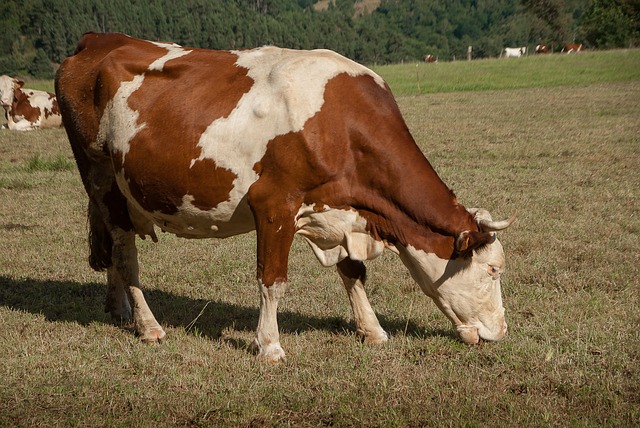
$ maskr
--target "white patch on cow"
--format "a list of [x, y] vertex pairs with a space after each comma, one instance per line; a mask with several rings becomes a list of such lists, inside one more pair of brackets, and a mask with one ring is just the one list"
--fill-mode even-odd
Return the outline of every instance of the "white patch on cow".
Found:
[[137, 133], [147, 125], [143, 124], [137, 124], [139, 113], [130, 108], [128, 104], [128, 98], [141, 86], [145, 76], [143, 74], [134, 77], [131, 81], [122, 82], [116, 93], [108, 103], [101, 118], [97, 139], [100, 142], [107, 142], [111, 151], [120, 151], [123, 165], [130, 148], [130, 142]]
[[348, 257], [353, 260], [363, 261], [373, 259], [379, 256], [385, 248], [385, 243], [374, 239], [366, 229], [367, 222], [356, 210], [350, 210], [334, 209], [326, 206], [319, 212], [315, 210], [313, 206], [303, 204], [296, 216], [296, 223], [297, 233], [306, 239], [322, 266], [331, 266]]
[[8, 114], [8, 129], [16, 131], [29, 131], [34, 130], [40, 127], [40, 120], [36, 120], [34, 123], [28, 120], [22, 115], [16, 115]]
[[53, 99], [48, 93], [43, 91], [27, 90], [23, 90], [28, 96], [29, 103], [32, 107], [41, 109], [41, 111], [47, 110], [50, 111], [53, 109]]
[[150, 65], [149, 64], [148, 70], [153, 71], [162, 71], [165, 64], [167, 61], [178, 58], [188, 54], [193, 51], [189, 50], [186, 50], [179, 45], [174, 43], [170, 43], [150, 42], [155, 45], [162, 48], [167, 49], [168, 53], [162, 57], [156, 60]]
[[281, 135], [302, 130], [306, 122], [321, 110], [324, 102], [324, 89], [329, 80], [343, 73], [353, 76], [370, 75], [381, 87], [385, 86], [383, 79], [372, 71], [357, 63], [328, 50], [300, 51], [269, 47], [233, 52], [238, 57], [236, 65], [245, 69], [254, 82], [252, 88], [244, 94], [233, 111], [227, 117], [219, 119], [210, 124], [201, 137], [198, 145], [201, 149], [201, 155], [192, 161], [191, 167], [199, 160], [212, 159], [218, 167], [227, 169], [237, 175], [229, 200], [218, 205], [215, 209], [232, 213], [258, 177], [251, 167], [264, 156], [268, 142]]

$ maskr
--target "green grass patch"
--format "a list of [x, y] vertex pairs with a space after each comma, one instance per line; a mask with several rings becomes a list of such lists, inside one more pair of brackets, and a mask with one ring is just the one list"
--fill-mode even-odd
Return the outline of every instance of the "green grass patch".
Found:
[[631, 81], [640, 79], [640, 49], [597, 52], [585, 52], [575, 55], [560, 54], [542, 55], [532, 55], [521, 58], [508, 58], [432, 63], [397, 64], [374, 67], [375, 71], [382, 75], [396, 95], [415, 95], [429, 93], [475, 91], [576, 86], [598, 83]]
[[27, 160], [24, 166], [25, 170], [30, 172], [43, 171], [68, 171], [75, 168], [75, 163], [63, 154], [59, 154], [53, 157], [44, 157], [40, 155], [35, 155]]
[[24, 86], [25, 88], [39, 90], [54, 93], [55, 89], [53, 80], [27, 80]]

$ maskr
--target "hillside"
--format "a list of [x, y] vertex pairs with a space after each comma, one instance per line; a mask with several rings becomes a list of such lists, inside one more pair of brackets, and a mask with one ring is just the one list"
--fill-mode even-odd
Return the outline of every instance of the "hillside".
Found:
[[419, 60], [425, 54], [435, 55], [442, 61], [466, 57], [467, 47], [472, 45], [474, 58], [497, 57], [505, 46], [527, 46], [531, 49], [540, 43], [560, 46], [568, 42], [579, 41], [592, 50], [640, 45], [640, 10], [629, 0], [572, 0], [549, 2], [547, 8], [531, 0], [502, 0], [490, 3], [471, 0], [446, 1], [351, 0], [321, 0], [192, 0], [188, 2], [157, 0], [150, 2], [119, 0], [100, 2], [93, 0], [3, 0], [0, 4], [0, 74], [51, 78], [57, 64], [73, 52], [82, 34], [88, 31], [120, 32], [149, 40], [170, 40], [182, 45], [214, 49], [238, 49], [270, 44], [297, 49], [328, 48], [364, 64], [385, 64]]

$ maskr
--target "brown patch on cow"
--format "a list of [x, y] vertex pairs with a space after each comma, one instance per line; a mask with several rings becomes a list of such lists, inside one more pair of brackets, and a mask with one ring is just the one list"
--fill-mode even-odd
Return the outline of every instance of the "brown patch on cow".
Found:
[[11, 114], [14, 119], [20, 116], [24, 117], [27, 121], [33, 123], [37, 122], [41, 115], [40, 108], [32, 107], [29, 101], [28, 95], [20, 89], [16, 89], [14, 92], [14, 98], [13, 103], [11, 109]]
[[[451, 258], [454, 253], [454, 237], [465, 230], [477, 230], [477, 226], [464, 207], [458, 204], [454, 194], [440, 179], [411, 136], [394, 99], [390, 91], [383, 90], [368, 77], [351, 78], [342, 74], [328, 83], [325, 95], [326, 105], [339, 106], [345, 112], [325, 109], [309, 122], [334, 124], [337, 118], [325, 117], [338, 114], [349, 119], [344, 128], [334, 127], [344, 134], [341, 138], [331, 137], [336, 141], [345, 141], [349, 143], [349, 147], [330, 147], [334, 154], [326, 154], [342, 165], [342, 181], [348, 190], [351, 201], [340, 201], [358, 210], [367, 220], [373, 236], [390, 242], [413, 246], [418, 249], [435, 253], [442, 258]], [[343, 160], [347, 153], [352, 159]]]
[[472, 217], [456, 200], [455, 196], [439, 177], [412, 138], [390, 90], [381, 88], [370, 76], [353, 77], [342, 74], [329, 81], [325, 89], [325, 108], [307, 122], [303, 130], [295, 135], [281, 136], [270, 142], [262, 162], [263, 175], [288, 188], [289, 194], [304, 193], [304, 203], [343, 209], [356, 209], [366, 220], [370, 233], [375, 239], [417, 248], [435, 254], [444, 259], [455, 257], [454, 238], [464, 230], [478, 230]]
[[[229, 116], [241, 98], [253, 86], [253, 80], [246, 76], [246, 70], [235, 66], [236, 56], [227, 52], [193, 50], [188, 56], [188, 65], [181, 61], [174, 64], [169, 60], [162, 71], [135, 70], [139, 73], [145, 72], [145, 79], [141, 87], [129, 97], [129, 107], [140, 114], [138, 124], [147, 124], [132, 140], [124, 162], [124, 172], [133, 196], [145, 210], [172, 214], [182, 205], [184, 195], [194, 196], [192, 204], [203, 210], [209, 210], [228, 200], [236, 175], [227, 169], [218, 167], [212, 159], [192, 161], [200, 156], [202, 150], [197, 145], [203, 133], [213, 121]], [[144, 61], [145, 67], [167, 51], [149, 44], [147, 49], [154, 52]], [[216, 85], [212, 82], [226, 82], [222, 85]]]
[[52, 102], [52, 108], [50, 109], [45, 109], [45, 118], [49, 118], [51, 116], [60, 116], [60, 112], [58, 104], [56, 99], [55, 94], [49, 93], [48, 92], [49, 98]]

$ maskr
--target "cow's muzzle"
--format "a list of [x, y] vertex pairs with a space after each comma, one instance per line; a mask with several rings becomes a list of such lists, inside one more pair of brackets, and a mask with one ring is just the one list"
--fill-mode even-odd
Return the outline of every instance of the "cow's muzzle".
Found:
[[457, 326], [456, 330], [460, 339], [465, 343], [472, 345], [479, 343], [481, 339], [488, 341], [498, 341], [503, 339], [507, 333], [507, 322], [503, 319], [500, 327], [494, 330], [489, 329], [484, 326], [464, 325]]

